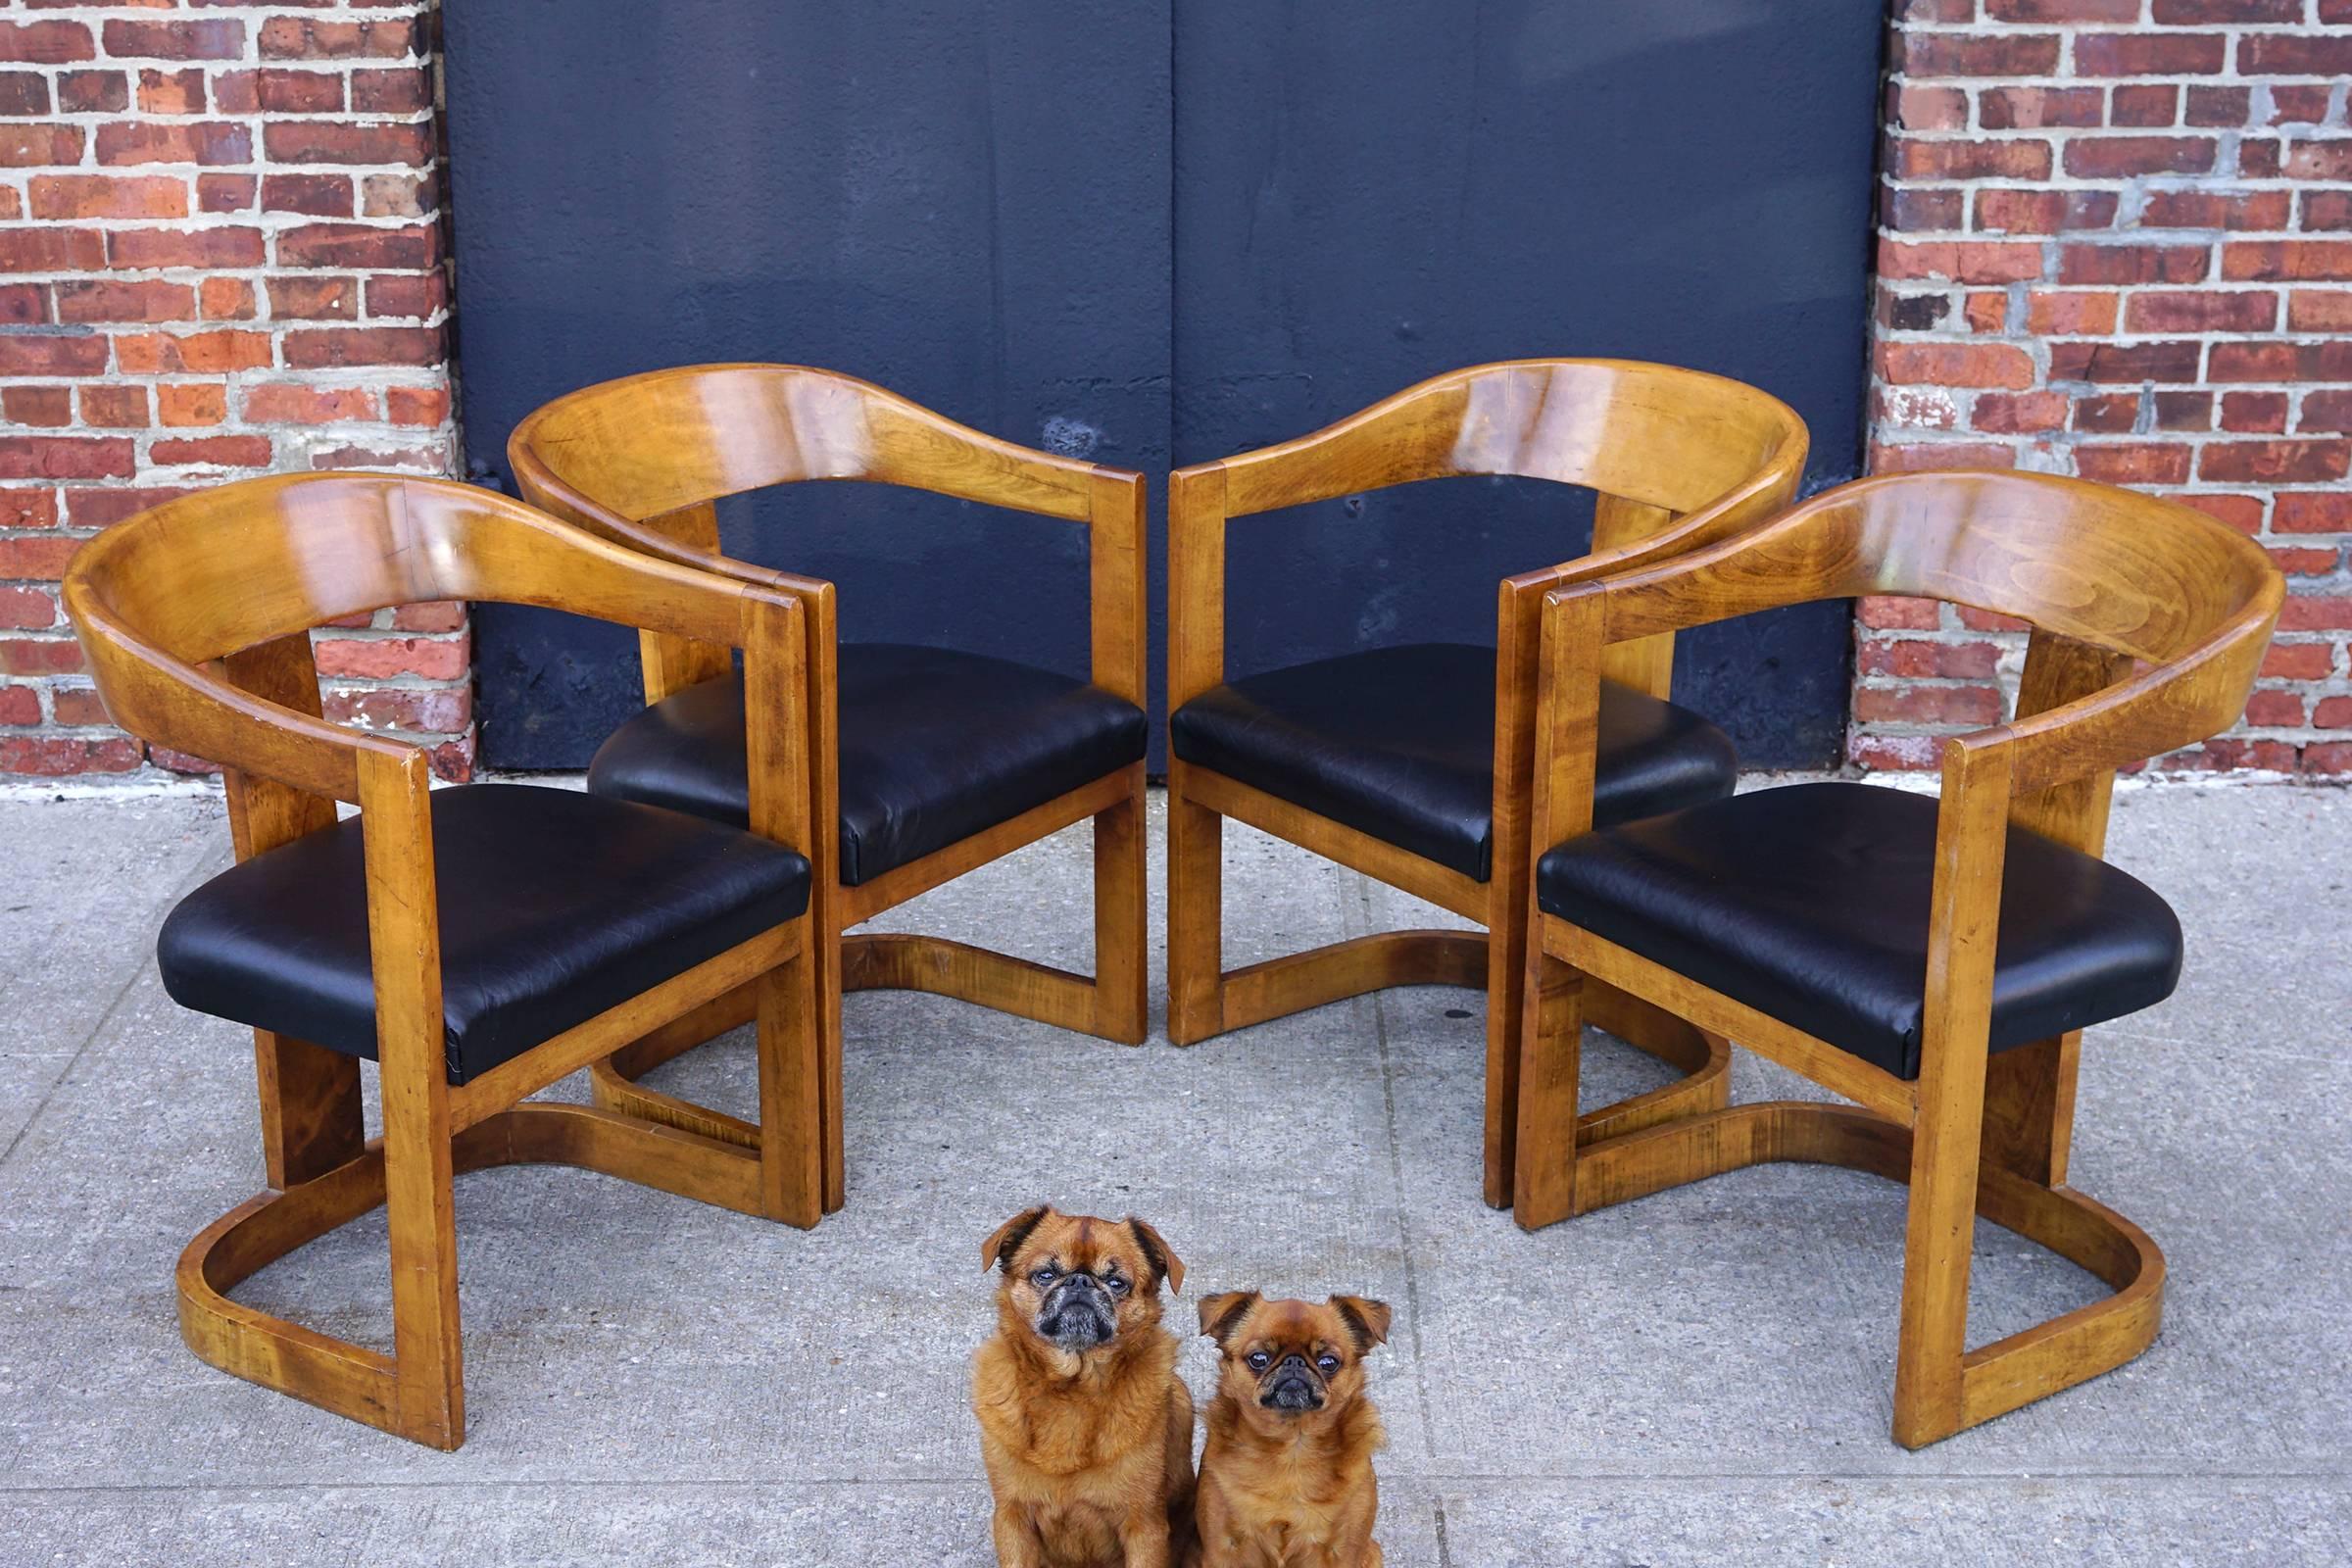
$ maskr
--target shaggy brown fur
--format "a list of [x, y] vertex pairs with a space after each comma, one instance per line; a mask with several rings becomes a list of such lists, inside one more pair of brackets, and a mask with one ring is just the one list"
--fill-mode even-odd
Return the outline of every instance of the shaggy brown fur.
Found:
[[1386, 1339], [1391, 1320], [1388, 1305], [1358, 1297], [1333, 1297], [1323, 1303], [1265, 1299], [1253, 1291], [1206, 1297], [1199, 1307], [1201, 1331], [1217, 1340], [1222, 1355], [1218, 1392], [1208, 1407], [1196, 1508], [1198, 1546], [1190, 1562], [1201, 1568], [1380, 1568], [1384, 1556], [1372, 1536], [1378, 1505], [1372, 1456], [1386, 1440], [1377, 1412], [1364, 1391], [1363, 1355]]
[[1165, 1568], [1181, 1559], [1191, 1538], [1193, 1412], [1191, 1395], [1174, 1370], [1180, 1343], [1161, 1328], [1160, 1284], [1180, 1289], [1184, 1267], [1152, 1226], [1142, 1221], [1067, 1216], [1040, 1206], [1016, 1215], [982, 1244], [983, 1265], [1004, 1268], [997, 1295], [999, 1329], [974, 1356], [974, 1406], [995, 1502], [993, 1540], [1003, 1568]]

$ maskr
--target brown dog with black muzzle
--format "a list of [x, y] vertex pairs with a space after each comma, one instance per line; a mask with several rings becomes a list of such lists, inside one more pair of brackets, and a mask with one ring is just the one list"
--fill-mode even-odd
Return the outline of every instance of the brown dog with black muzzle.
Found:
[[1392, 1311], [1381, 1301], [1338, 1295], [1321, 1303], [1266, 1299], [1251, 1290], [1210, 1296], [1200, 1303], [1200, 1331], [1216, 1340], [1222, 1355], [1218, 1392], [1208, 1407], [1196, 1506], [1199, 1568], [1380, 1568], [1384, 1555], [1372, 1537], [1377, 1511], [1377, 1486], [1371, 1459], [1386, 1438], [1376, 1409], [1366, 1395], [1362, 1357], [1387, 1339]]
[[983, 1267], [999, 1266], [998, 1332], [978, 1349], [974, 1363], [974, 1405], [995, 1504], [992, 1535], [1002, 1568], [1165, 1568], [1181, 1560], [1191, 1539], [1193, 1402], [1176, 1369], [1180, 1341], [1160, 1328], [1159, 1288], [1180, 1289], [1184, 1266], [1152, 1226], [1132, 1217], [1122, 1221], [1064, 1215], [1042, 1205], [1013, 1216], [982, 1244]]

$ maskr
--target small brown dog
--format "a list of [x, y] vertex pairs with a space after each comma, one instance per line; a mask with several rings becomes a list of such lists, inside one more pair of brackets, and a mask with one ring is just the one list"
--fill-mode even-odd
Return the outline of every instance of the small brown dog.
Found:
[[1372, 1456], [1386, 1440], [1377, 1412], [1364, 1391], [1363, 1355], [1387, 1339], [1392, 1311], [1381, 1301], [1340, 1295], [1322, 1302], [1266, 1299], [1253, 1290], [1209, 1296], [1200, 1303], [1200, 1331], [1216, 1340], [1222, 1355], [1218, 1392], [1208, 1407], [1196, 1511], [1199, 1568], [1380, 1568], [1384, 1556], [1372, 1534], [1378, 1508]]
[[974, 1355], [974, 1406], [994, 1499], [993, 1540], [1003, 1568], [1164, 1568], [1181, 1560], [1191, 1539], [1193, 1402], [1175, 1369], [1180, 1341], [1160, 1328], [1159, 1285], [1180, 1290], [1184, 1266], [1150, 1224], [1133, 1218], [1122, 1221], [1064, 1215], [1042, 1205], [1013, 1216], [982, 1244], [983, 1267], [1001, 1266], [998, 1332]]

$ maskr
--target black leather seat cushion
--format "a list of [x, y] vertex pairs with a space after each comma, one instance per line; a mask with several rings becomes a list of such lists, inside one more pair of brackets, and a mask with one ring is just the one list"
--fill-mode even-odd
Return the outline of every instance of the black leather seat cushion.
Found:
[[[806, 910], [810, 864], [793, 851], [697, 817], [546, 787], [474, 784], [434, 792], [432, 809], [449, 1080], [459, 1084]], [[168, 994], [189, 1008], [372, 1058], [377, 1047], [361, 820], [355, 817], [244, 861], [188, 895], [166, 919], [157, 956]]]
[[[1053, 800], [1144, 758], [1148, 728], [1142, 710], [1087, 682], [1001, 659], [894, 644], [848, 644], [838, 650], [839, 766], [841, 881], [856, 886]], [[627, 719], [592, 760], [587, 785], [592, 793], [686, 810], [738, 825], [748, 823], [749, 802], [742, 679], [736, 674], [688, 688]]]
[[[1491, 878], [1495, 656], [1492, 648], [1423, 643], [1365, 652], [1270, 671], [1214, 688], [1183, 706], [1171, 720], [1171, 745], [1178, 757], [1481, 881]], [[1701, 715], [1605, 681], [1600, 699], [1595, 819], [1606, 826], [1726, 796], [1737, 784], [1737, 756], [1730, 739]]]
[[[1935, 798], [1869, 785], [1827, 782], [1769, 789], [1590, 835], [1551, 849], [1538, 863], [1540, 907], [1908, 1080], [1919, 1074], [1937, 805]], [[2159, 895], [2108, 863], [2020, 829], [2007, 835], [1989, 1047], [1996, 1052], [2125, 1015], [2164, 1000], [2177, 984], [2183, 951], [2179, 922]]]

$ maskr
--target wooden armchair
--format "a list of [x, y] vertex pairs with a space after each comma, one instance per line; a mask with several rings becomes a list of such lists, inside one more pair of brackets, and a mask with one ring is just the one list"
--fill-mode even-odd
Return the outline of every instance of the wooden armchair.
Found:
[[[121, 523], [83, 547], [67, 571], [63, 594], [109, 713], [137, 736], [223, 763], [237, 864], [189, 896], [168, 916], [157, 949], [166, 989], [184, 1005], [254, 1026], [269, 1192], [230, 1212], [192, 1241], [177, 1267], [182, 1335], [200, 1357], [224, 1370], [419, 1443], [454, 1449], [465, 1436], [452, 1181], [457, 1172], [524, 1161], [574, 1164], [751, 1214], [810, 1226], [821, 1217], [820, 1120], [807, 858], [810, 786], [806, 745], [803, 610], [791, 597], [634, 555], [476, 487], [377, 474], [260, 478], [173, 500]], [[449, 599], [529, 603], [743, 650], [755, 705], [751, 819], [755, 833], [558, 789], [483, 784], [432, 792], [422, 750], [322, 720], [308, 629], [386, 606]], [[761, 1118], [771, 1134], [759, 1152], [575, 1104], [518, 1102], [649, 1030], [745, 989], [757, 998]], [[389, 1357], [231, 1301], [223, 1293], [260, 1268], [380, 1204], [388, 1208], [395, 1349]], [[383, 1137], [364, 1136], [359, 1061], [379, 1062]], [[339, 824], [336, 801], [361, 810]]]
[[[811, 627], [807, 698], [815, 758], [816, 895], [828, 1210], [842, 1202], [840, 995], [847, 989], [899, 988], [932, 992], [1126, 1044], [1146, 1034], [1144, 792], [1144, 496], [1142, 475], [1025, 450], [966, 428], [865, 381], [817, 369], [772, 365], [710, 365], [657, 371], [585, 388], [535, 410], [510, 438], [510, 463], [526, 498], [597, 533], [664, 560], [701, 566], [796, 598]], [[1003, 660], [933, 649], [837, 643], [834, 585], [720, 556], [714, 501], [770, 485], [815, 479], [867, 479], [1086, 524], [1091, 533], [1091, 684]], [[590, 771], [590, 791], [738, 821], [743, 814], [745, 700], [721, 647], [651, 632], [641, 640], [647, 707], [601, 749]], [[851, 926], [1088, 817], [1094, 829], [1096, 975], [1091, 979], [958, 942], [905, 934], [842, 935]], [[598, 1103], [749, 1145], [758, 1137], [746, 1122], [637, 1085], [637, 1076], [752, 1015], [748, 991], [711, 1007], [695, 1025], [649, 1036], [594, 1070]]]
[[[1763, 392], [1714, 375], [1632, 362], [1560, 360], [1494, 364], [1440, 374], [1307, 437], [1176, 472], [1170, 490], [1169, 1031], [1180, 1045], [1384, 987], [1423, 983], [1488, 989], [1485, 1198], [1502, 1207], [1511, 1196], [1539, 606], [1549, 586], [1703, 546], [1785, 506], [1800, 477], [1809, 440], [1795, 413]], [[1592, 555], [1501, 581], [1494, 649], [1423, 644], [1360, 653], [1228, 682], [1224, 668], [1225, 534], [1230, 519], [1370, 489], [1452, 475], [1517, 475], [1588, 487], [1597, 493]], [[1229, 815], [1486, 925], [1487, 935], [1432, 930], [1381, 933], [1226, 972], [1221, 956], [1221, 826]], [[1670, 703], [1672, 636], [1612, 650], [1604, 665], [1603, 815], [1618, 820], [1731, 793], [1738, 760], [1722, 731]], [[1727, 1057], [1670, 1015], [1596, 990], [1593, 1021], [1685, 1070], [1687, 1079], [1589, 1116], [1589, 1138], [1722, 1104]]]
[[[2075, 480], [2014, 473], [1939, 473], [1869, 478], [1819, 496], [1760, 528], [1659, 565], [1551, 592], [1544, 614], [1533, 889], [1540, 908], [1526, 993], [1516, 1209], [1528, 1228], [1764, 1160], [1838, 1162], [1910, 1183], [1892, 1435], [1915, 1448], [2115, 1367], [2148, 1347], [2157, 1331], [2164, 1261], [2143, 1232], [2066, 1183], [2082, 1030], [2160, 1002], [2175, 987], [2181, 958], [2180, 926], [2158, 895], [2101, 859], [2114, 770], [2220, 732], [2240, 715], [2283, 599], [2283, 581], [2255, 543], [2186, 507]], [[1929, 597], [2018, 617], [2034, 626], [2015, 720], [1945, 741], [1940, 801], [1883, 787], [1831, 781], [1751, 793], [1626, 826], [1592, 829], [1596, 671], [1605, 649], [1782, 605], [1868, 594]], [[1579, 1013], [1593, 985], [1625, 991], [1798, 1071], [1859, 1108], [1796, 1101], [1741, 1105], [1580, 1147], [1576, 1127]], [[1965, 1347], [1971, 1251], [1978, 1213], [2100, 1275], [2118, 1294], [1975, 1350]]]

